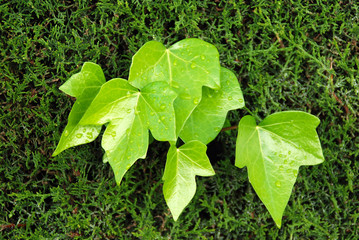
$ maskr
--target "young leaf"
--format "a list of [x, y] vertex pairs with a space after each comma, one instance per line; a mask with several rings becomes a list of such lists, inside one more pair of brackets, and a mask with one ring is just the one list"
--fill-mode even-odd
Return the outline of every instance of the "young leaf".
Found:
[[193, 110], [201, 100], [202, 94], [202, 86], [206, 86], [216, 89], [220, 89], [220, 72], [219, 55], [216, 47], [208, 43], [198, 39], [186, 39], [176, 43], [167, 49], [162, 43], [152, 41], [145, 44], [134, 56], [130, 70], [129, 81], [132, 85], [140, 89], [151, 82], [160, 81], [165, 81], [169, 83], [172, 88], [179, 96], [175, 101], [176, 121], [177, 135], [179, 133], [187, 119]]
[[175, 221], [184, 209], [192, 199], [196, 191], [195, 175], [204, 176], [211, 176], [215, 174], [206, 153], [207, 146], [198, 141], [191, 141], [178, 148], [171, 146], [167, 155], [167, 160], [163, 177], [164, 182], [163, 189], [165, 200], [170, 209]]
[[61, 90], [72, 97], [76, 97], [77, 99], [69, 115], [68, 122], [62, 134], [56, 149], [53, 154], [54, 157], [66, 149], [78, 145], [93, 141], [98, 135], [100, 133], [101, 127], [97, 126], [82, 126], [78, 124], [88, 107], [99, 91], [101, 87], [105, 82], [105, 77], [100, 66], [94, 63], [86, 62], [79, 73], [75, 74], [59, 88]]
[[100, 91], [81, 120], [80, 124], [85, 125], [102, 125], [109, 122], [102, 138], [102, 146], [105, 150], [104, 161], [108, 161], [111, 165], [115, 173], [116, 181], [119, 185], [122, 177], [138, 158], [145, 158], [147, 152], [149, 136], [148, 129], [150, 129], [154, 138], [161, 141], [176, 141], [173, 102], [177, 95], [170, 89], [166, 82], [157, 82], [151, 83], [144, 87], [141, 92], [132, 86], [124, 79], [112, 79], [103, 85]]
[[319, 139], [315, 130], [320, 121], [317, 117], [307, 113], [296, 111], [288, 111], [273, 114], [266, 118], [257, 126], [255, 120], [252, 116], [246, 116], [241, 119], [238, 128], [238, 134], [236, 146], [236, 158], [235, 165], [240, 168], [247, 166], [248, 170], [249, 180], [257, 194], [268, 210], [279, 228], [281, 224], [282, 215], [287, 204], [300, 167], [302, 165], [313, 165], [318, 164], [324, 161]]
[[192, 113], [186, 122], [180, 134], [181, 139], [185, 142], [193, 140], [198, 140], [205, 144], [207, 144], [215, 138], [221, 130], [226, 118], [228, 111], [244, 107], [244, 102], [243, 95], [236, 77], [232, 71], [222, 67], [221, 70], [221, 84], [222, 88], [218, 90], [214, 90], [206, 87], [203, 88], [202, 100]]

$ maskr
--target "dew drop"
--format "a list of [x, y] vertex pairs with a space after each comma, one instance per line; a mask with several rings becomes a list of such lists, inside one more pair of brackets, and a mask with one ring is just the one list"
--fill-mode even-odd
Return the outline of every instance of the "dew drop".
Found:
[[112, 137], [116, 137], [116, 132], [114, 130], [111, 134]]
[[[289, 162], [286, 160], [285, 159], [283, 163], [286, 164]], [[280, 155], [281, 157], [281, 154]]]
[[205, 60], [205, 56], [203, 55], [201, 55], [201, 60]]
[[291, 153], [291, 151], [288, 151], [288, 155], [292, 154]]
[[184, 93], [180, 95], [181, 98], [185, 100], [190, 100], [191, 99], [191, 95], [187, 93]]
[[207, 97], [212, 98], [214, 96], [210, 93], [208, 93]]
[[189, 66], [193, 69], [196, 68], [196, 64], [194, 62]]
[[151, 111], [150, 114], [151, 116], [155, 115], [155, 112]]
[[238, 102], [243, 103], [244, 102], [243, 99], [238, 99]]
[[281, 182], [280, 181], [276, 181], [275, 183], [276, 187], [279, 187], [277, 188], [281, 187]]
[[[283, 157], [283, 155], [281, 154], [279, 154], [279, 157]], [[284, 160], [285, 163], [287, 160]]]
[[[131, 166], [131, 164], [129, 164], [126, 166], [126, 170], [129, 170]], [[128, 158], [129, 160], [129, 157]]]
[[293, 161], [292, 160], [289, 164], [291, 165], [289, 166], [294, 166], [295, 162]]
[[233, 99], [230, 95], [228, 98], [229, 102], [230, 101]]
[[132, 110], [131, 109], [127, 109], [126, 113], [127, 111], [127, 113], [131, 113]]
[[173, 62], [173, 65], [176, 66], [177, 64], [177, 60], [176, 58]]
[[173, 81], [171, 83], [171, 87], [178, 89], [179, 87], [178, 83]]
[[87, 138], [92, 139], [93, 139], [93, 133], [91, 132], [87, 132]]
[[199, 104], [199, 99], [198, 98], [194, 98], [193, 102], [195, 105]]
[[162, 116], [161, 119], [161, 121], [164, 121], [165, 120], [165, 116]]
[[293, 174], [295, 178], [296, 176], [297, 178], [298, 172], [297, 170], [293, 170]]
[[230, 81], [226, 81], [226, 84], [229, 85], [230, 85]]
[[69, 131], [67, 129], [64, 133], [64, 135], [65, 137], [69, 135]]
[[140, 111], [136, 110], [135, 113], [137, 115], [141, 114], [140, 113]]
[[218, 132], [222, 129], [219, 127], [217, 127], [213, 129], [217, 132]]
[[164, 110], [166, 107], [163, 103], [160, 107], [161, 110]]
[[80, 133], [76, 134], [77, 139], [78, 138], [80, 138], [84, 135], [81, 133]]
[[284, 168], [281, 164], [281, 166], [279, 166], [279, 170], [282, 171], [284, 170]]

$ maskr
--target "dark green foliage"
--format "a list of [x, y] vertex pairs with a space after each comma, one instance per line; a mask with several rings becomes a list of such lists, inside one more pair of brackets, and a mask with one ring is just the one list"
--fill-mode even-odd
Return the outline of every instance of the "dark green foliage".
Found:
[[[162, 239], [355, 239], [359, 234], [359, 163], [358, 159], [359, 151], [359, 60], [359, 5], [354, 1], [173, 1], [37, 1], [1, 1], [0, 8], [0, 236], [5, 239], [38, 239], [43, 238], [74, 239]], [[195, 197], [176, 223], [171, 219], [162, 194], [162, 179], [166, 147], [151, 148], [147, 159], [138, 161], [125, 177], [119, 188], [115, 184], [113, 174], [108, 164], [103, 164], [99, 141], [69, 150], [54, 158], [50, 157], [59, 138], [74, 100], [57, 90], [73, 73], [79, 72], [83, 62], [92, 61], [101, 65], [106, 76], [127, 78], [131, 57], [148, 40], [158, 40], [168, 45], [187, 37], [200, 38], [215, 45], [221, 54], [221, 64], [235, 72], [240, 82], [246, 102], [246, 109], [230, 113], [228, 119], [235, 126], [241, 117], [249, 112], [259, 119], [277, 111], [290, 110], [302, 110], [318, 116], [321, 120], [318, 130], [326, 161], [322, 165], [301, 168], [288, 206], [285, 210], [282, 229], [278, 229], [248, 183], [246, 170], [234, 168], [234, 155], [235, 131], [223, 133], [209, 145], [211, 161], [217, 174], [208, 178], [197, 178], [198, 186]]]

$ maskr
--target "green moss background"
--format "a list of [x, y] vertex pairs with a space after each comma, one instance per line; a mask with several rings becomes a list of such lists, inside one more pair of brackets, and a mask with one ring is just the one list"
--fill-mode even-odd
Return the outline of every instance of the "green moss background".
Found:
[[[124, 1], [15, 0], [0, 2], [0, 239], [322, 239], [358, 239], [359, 231], [359, 73], [359, 5], [357, 1], [293, 0], [222, 1], [218, 0], [162, 1]], [[197, 194], [176, 223], [172, 220], [162, 194], [162, 177], [168, 145], [164, 143], [152, 143], [147, 158], [136, 163], [126, 175], [120, 187], [116, 186], [114, 176], [109, 164], [103, 164], [100, 138], [92, 143], [69, 149], [56, 157], [51, 157], [75, 99], [65, 95], [58, 88], [88, 60], [101, 65], [107, 79], [118, 77], [127, 78], [132, 56], [148, 40], [157, 40], [169, 45], [188, 37], [200, 38], [215, 45], [219, 50], [221, 64], [234, 71], [241, 85], [246, 101], [246, 109], [232, 112], [227, 117], [233, 126], [245, 115], [249, 113], [261, 118], [275, 112], [286, 110], [302, 110], [318, 116], [321, 120], [318, 130], [326, 161], [320, 165], [301, 168], [288, 205], [284, 213], [282, 229], [278, 229], [248, 182], [246, 169], [234, 168], [234, 148], [236, 132], [222, 133], [209, 146], [209, 156], [217, 175], [211, 177], [197, 177]]]

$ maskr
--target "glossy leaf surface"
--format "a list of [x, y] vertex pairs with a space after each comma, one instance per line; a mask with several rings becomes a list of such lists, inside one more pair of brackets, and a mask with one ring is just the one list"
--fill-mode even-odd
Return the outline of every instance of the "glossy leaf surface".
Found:
[[151, 41], [147, 43], [134, 55], [132, 64], [130, 69], [129, 82], [134, 86], [140, 89], [151, 82], [160, 81], [168, 82], [173, 90], [180, 96], [175, 100], [176, 122], [177, 135], [180, 132], [184, 124], [191, 113], [201, 100], [202, 94], [202, 86], [207, 86], [211, 88], [220, 89], [220, 72], [219, 55], [216, 47], [208, 43], [198, 39], [186, 39], [176, 43], [167, 49], [162, 43]]
[[102, 138], [102, 146], [105, 150], [104, 160], [109, 162], [114, 170], [117, 184], [120, 184], [122, 177], [137, 159], [146, 157], [149, 137], [148, 130], [149, 128], [155, 139], [162, 141], [176, 141], [173, 102], [176, 97], [176, 95], [165, 82], [157, 82], [151, 83], [145, 87], [140, 92], [123, 79], [113, 79], [103, 85], [100, 91], [92, 103], [83, 117], [80, 123], [84, 125], [102, 125], [109, 122]]
[[62, 133], [61, 138], [53, 155], [54, 156], [58, 155], [59, 153], [68, 148], [93, 141], [98, 135], [100, 133], [101, 127], [97, 126], [82, 126], [78, 124], [88, 107], [99, 91], [101, 87], [105, 82], [105, 77], [100, 66], [96, 64], [87, 62], [83, 66], [80, 72], [74, 75], [60, 87], [60, 90], [73, 97], [76, 97], [77, 99], [69, 115], [67, 125]]
[[176, 220], [184, 209], [192, 199], [196, 191], [196, 187], [195, 176], [211, 176], [215, 174], [210, 162], [206, 154], [207, 146], [198, 141], [191, 141], [178, 148], [171, 146], [167, 155], [167, 160], [163, 177], [164, 183], [163, 188], [164, 196], [173, 216], [174, 220]]
[[300, 167], [302, 165], [313, 165], [318, 164], [324, 161], [320, 144], [319, 139], [315, 130], [320, 121], [317, 117], [307, 113], [296, 111], [289, 111], [274, 114], [267, 117], [257, 126], [255, 119], [250, 116], [246, 116], [241, 119], [238, 128], [238, 134], [236, 146], [236, 160], [235, 165], [240, 168], [247, 166], [249, 178], [251, 184], [259, 197], [267, 208], [279, 228], [281, 225], [281, 221], [284, 210], [287, 204]]
[[215, 138], [221, 130], [224, 124], [228, 111], [244, 107], [244, 98], [237, 79], [233, 72], [223, 67], [221, 69], [221, 89], [216, 90], [205, 87], [203, 89], [203, 94], [202, 99], [198, 106], [194, 110], [186, 122], [183, 129], [180, 133], [181, 139], [185, 142], [193, 140], [198, 140], [205, 144], [207, 144]]

